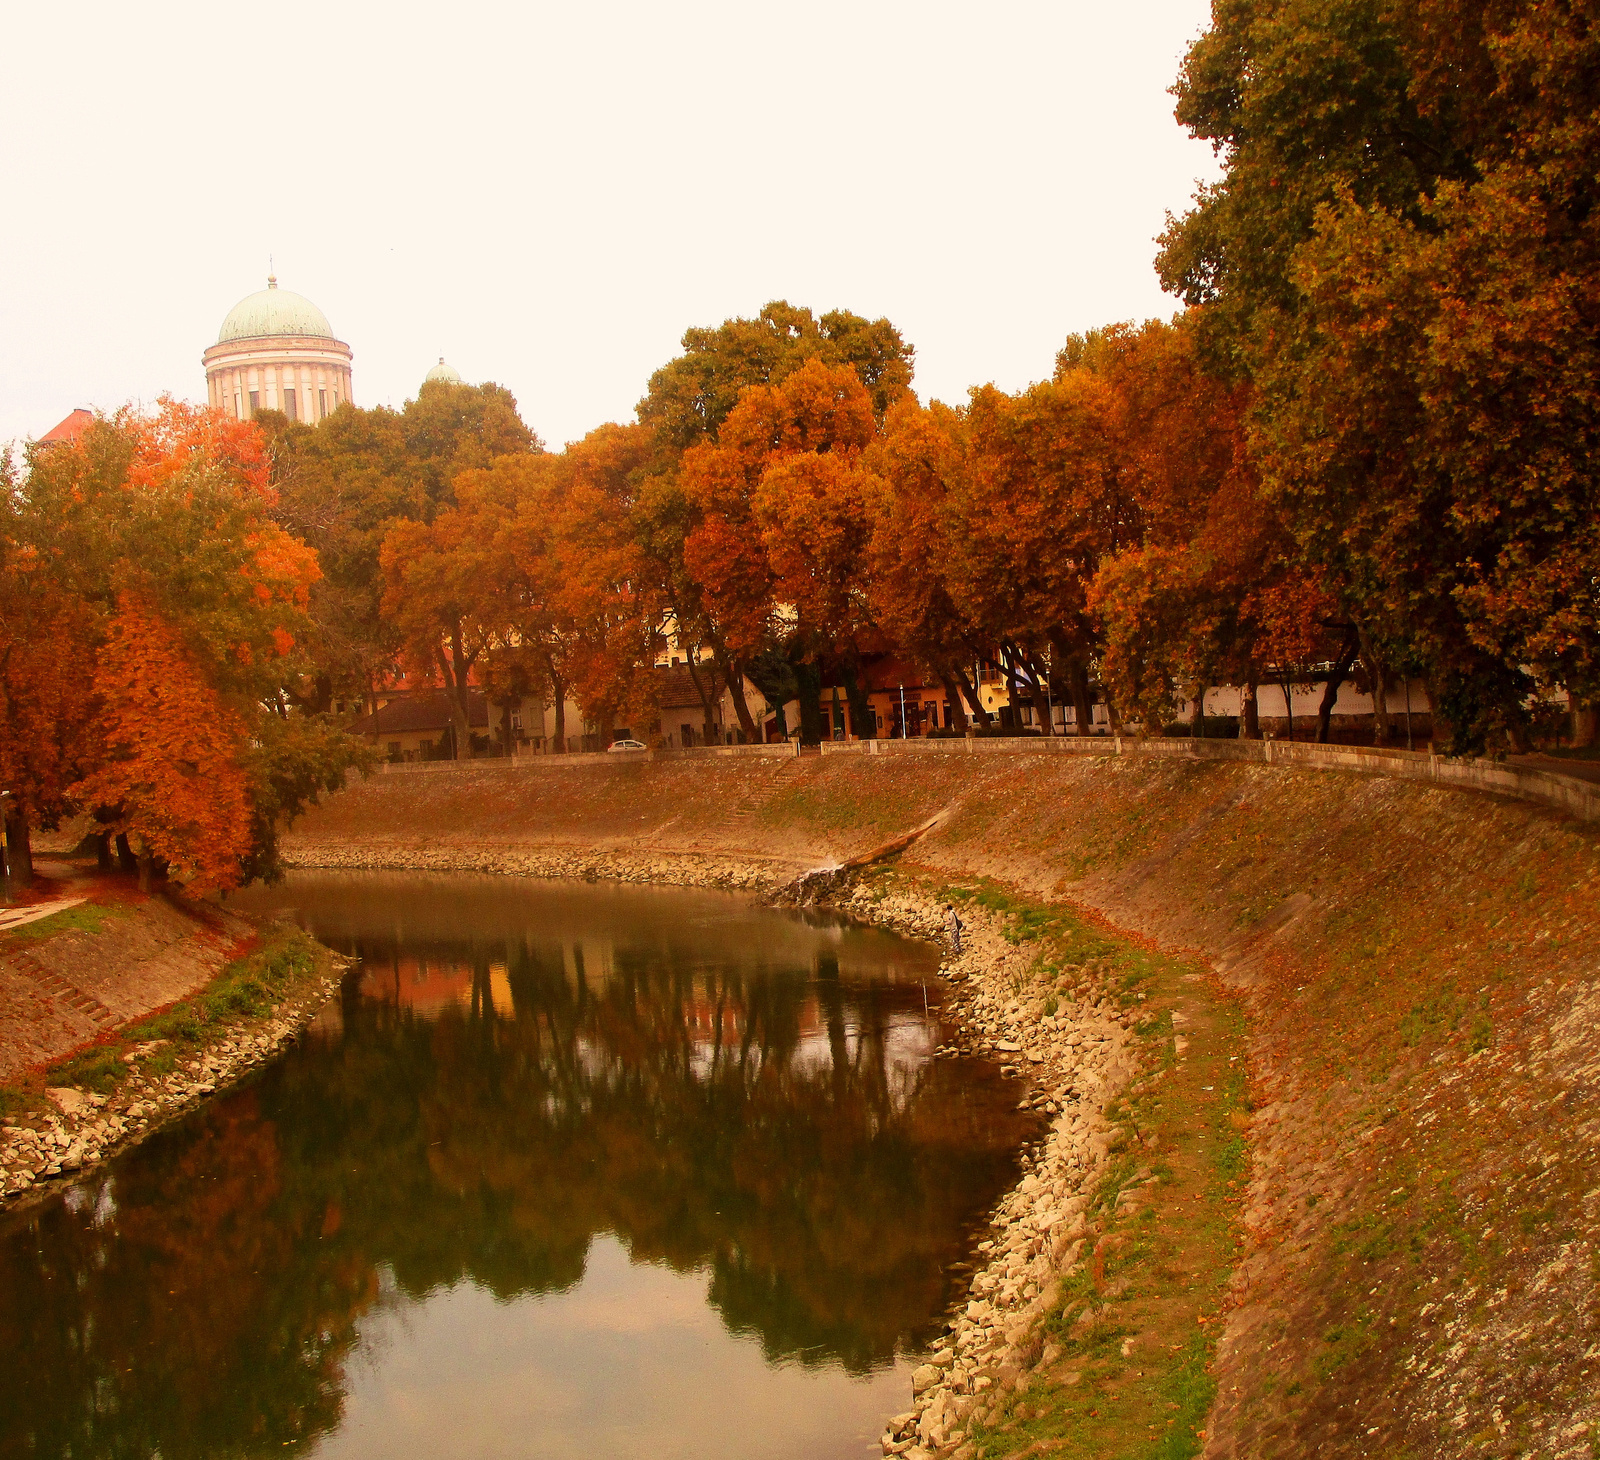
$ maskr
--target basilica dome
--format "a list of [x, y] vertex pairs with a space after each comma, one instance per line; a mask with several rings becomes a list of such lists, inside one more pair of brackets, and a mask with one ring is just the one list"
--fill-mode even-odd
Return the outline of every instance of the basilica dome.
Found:
[[434, 383], [465, 384], [459, 373], [444, 360], [441, 355], [437, 365], [429, 370], [424, 378], [423, 384]]
[[303, 295], [279, 288], [275, 277], [269, 276], [266, 288], [245, 297], [226, 314], [216, 342], [203, 354], [210, 404], [239, 419], [250, 419], [263, 410], [281, 411], [292, 421], [315, 424], [352, 399], [351, 349], [336, 337], [324, 313]]
[[315, 304], [296, 292], [279, 289], [274, 276], [269, 276], [267, 288], [249, 295], [233, 307], [224, 320], [218, 335], [218, 344], [245, 339], [285, 336], [335, 338], [327, 318]]

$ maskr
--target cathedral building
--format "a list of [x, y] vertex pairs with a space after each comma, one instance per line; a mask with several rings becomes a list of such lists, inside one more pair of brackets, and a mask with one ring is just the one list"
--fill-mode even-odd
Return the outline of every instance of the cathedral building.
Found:
[[216, 342], [203, 355], [210, 403], [237, 418], [247, 419], [263, 408], [281, 411], [292, 420], [314, 424], [332, 413], [340, 403], [352, 399], [351, 374], [352, 350], [335, 336], [326, 316], [316, 305], [297, 293], [279, 288], [275, 276], [268, 276], [267, 287], [242, 299], [225, 317]]

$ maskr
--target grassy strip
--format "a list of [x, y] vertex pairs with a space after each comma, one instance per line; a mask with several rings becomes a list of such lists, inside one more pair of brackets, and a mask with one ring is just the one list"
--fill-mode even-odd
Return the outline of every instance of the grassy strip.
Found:
[[[0, 1113], [10, 1116], [41, 1106], [45, 1086], [73, 1086], [109, 1095], [133, 1071], [160, 1076], [243, 1021], [265, 1018], [309, 980], [323, 973], [328, 951], [297, 927], [277, 922], [268, 928], [259, 947], [228, 964], [201, 992], [106, 1035], [101, 1041], [49, 1067], [26, 1081], [0, 1087]], [[131, 1064], [124, 1058], [140, 1044], [164, 1042]]]
[[38, 942], [62, 933], [77, 932], [95, 936], [101, 932], [107, 920], [124, 916], [130, 910], [122, 904], [99, 904], [83, 903], [4, 931], [0, 938], [18, 943]]
[[[1224, 1293], [1240, 1242], [1239, 1206], [1247, 1179], [1249, 1110], [1243, 1020], [1237, 1009], [1216, 999], [1197, 965], [1143, 946], [1068, 908], [1030, 903], [986, 882], [942, 889], [941, 896], [1002, 914], [1011, 942], [1040, 944], [1033, 970], [1017, 980], [1016, 993], [1049, 987], [1044, 1006], [1095, 985], [1123, 1007], [1148, 1011], [1136, 1030], [1144, 1074], [1107, 1113], [1113, 1123], [1110, 1166], [1091, 1195], [1089, 1240], [1077, 1271], [1064, 1280], [1046, 1325], [1043, 1362], [971, 1436], [974, 1454], [986, 1460], [1031, 1453], [1099, 1460], [1184, 1460], [1200, 1452], [1216, 1388], [1211, 1368]], [[1180, 1059], [1174, 1041], [1174, 1010], [1189, 1048]]]

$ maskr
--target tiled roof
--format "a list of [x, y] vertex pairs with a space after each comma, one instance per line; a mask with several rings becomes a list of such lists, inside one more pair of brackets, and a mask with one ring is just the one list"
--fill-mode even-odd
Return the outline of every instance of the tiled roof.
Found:
[[76, 441], [94, 420], [92, 412], [83, 408], [77, 408], [49, 431], [39, 438], [37, 444], [45, 445]]
[[[663, 713], [675, 710], [691, 708], [697, 712], [702, 712], [702, 705], [686, 665], [656, 667], [658, 703]], [[711, 664], [696, 666], [702, 684], [713, 705], [724, 692], [724, 680]]]
[[[352, 733], [378, 736], [446, 730], [452, 723], [449, 701], [443, 690], [410, 694], [392, 700], [377, 711], [375, 716], [364, 716], [351, 726]], [[486, 729], [489, 724], [489, 709], [486, 697], [481, 691], [468, 690], [469, 726], [473, 729]]]

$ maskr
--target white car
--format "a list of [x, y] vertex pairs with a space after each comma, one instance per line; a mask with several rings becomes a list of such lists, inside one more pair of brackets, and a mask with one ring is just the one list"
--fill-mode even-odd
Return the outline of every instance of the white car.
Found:
[[635, 739], [619, 739], [611, 744], [608, 748], [610, 752], [643, 751], [648, 748], [645, 744]]

